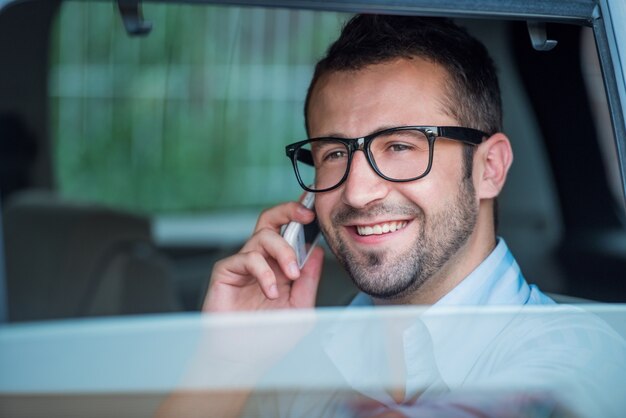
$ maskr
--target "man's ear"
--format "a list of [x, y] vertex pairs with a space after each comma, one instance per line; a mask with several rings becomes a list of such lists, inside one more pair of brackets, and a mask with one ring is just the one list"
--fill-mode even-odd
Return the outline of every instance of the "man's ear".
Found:
[[497, 197], [505, 183], [508, 171], [513, 161], [513, 152], [508, 138], [503, 133], [496, 133], [478, 146], [474, 158], [474, 166], [476, 194], [479, 199], [488, 199]]

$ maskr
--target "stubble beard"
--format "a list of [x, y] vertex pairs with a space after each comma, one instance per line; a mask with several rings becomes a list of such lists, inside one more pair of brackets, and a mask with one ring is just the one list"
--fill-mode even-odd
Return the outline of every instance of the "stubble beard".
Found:
[[363, 210], [346, 207], [332, 216], [332, 225], [343, 225], [353, 220], [373, 217], [382, 214], [390, 214], [403, 217], [409, 215], [420, 226], [418, 235], [410, 247], [403, 252], [387, 251], [354, 252], [334, 228], [322, 228], [326, 240], [334, 254], [347, 271], [355, 285], [362, 291], [375, 298], [392, 301], [399, 301], [407, 299], [418, 291], [430, 278], [435, 276], [457, 253], [468, 240], [476, 225], [478, 213], [478, 208], [475, 202], [475, 192], [471, 178], [464, 178], [461, 182], [456, 198], [442, 210], [426, 218], [422, 209], [416, 204], [392, 205], [383, 203]]

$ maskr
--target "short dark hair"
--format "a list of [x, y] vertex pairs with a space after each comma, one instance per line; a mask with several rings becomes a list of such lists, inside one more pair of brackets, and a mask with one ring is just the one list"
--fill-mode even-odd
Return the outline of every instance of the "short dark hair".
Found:
[[312, 93], [319, 78], [325, 74], [337, 71], [356, 71], [370, 65], [381, 63], [398, 58], [408, 58], [419, 57], [440, 65], [449, 73], [450, 79], [447, 88], [450, 115], [459, 121], [462, 125], [478, 129], [490, 134], [501, 131], [502, 117], [500, 91], [495, 66], [484, 45], [454, 23], [449, 19], [406, 16], [370, 15], [356, 15], [345, 24], [339, 37], [328, 49], [326, 55], [317, 64], [307, 94], [304, 110], [306, 130], [310, 135], [310, 128], [307, 114]]

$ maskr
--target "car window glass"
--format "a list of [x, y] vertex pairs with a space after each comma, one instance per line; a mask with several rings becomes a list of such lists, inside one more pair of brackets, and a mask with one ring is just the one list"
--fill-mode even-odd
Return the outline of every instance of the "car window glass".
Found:
[[581, 33], [581, 66], [587, 92], [591, 105], [592, 116], [594, 121], [606, 172], [607, 181], [614, 198], [622, 213], [626, 210], [623, 190], [619, 168], [614, 132], [611, 126], [610, 115], [604, 83], [592, 30], [588, 28], [584, 28]]
[[305, 138], [301, 109], [314, 63], [337, 33], [343, 18], [340, 14], [303, 11], [183, 5], [145, 5], [144, 16], [154, 24], [148, 37], [128, 37], [115, 10], [109, 3], [64, 2], [59, 14], [53, 36], [50, 76], [51, 131], [55, 148], [54, 165], [58, 188], [63, 196], [104, 203], [136, 211], [159, 213], [175, 211], [203, 211], [266, 206], [297, 197], [300, 193], [284, 153], [284, 144]]

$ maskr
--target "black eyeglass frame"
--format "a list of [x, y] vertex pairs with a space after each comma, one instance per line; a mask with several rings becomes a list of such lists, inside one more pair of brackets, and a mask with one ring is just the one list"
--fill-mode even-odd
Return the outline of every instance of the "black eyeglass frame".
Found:
[[[286, 154], [291, 160], [296, 177], [301, 187], [307, 191], [317, 193], [330, 191], [339, 187], [348, 177], [354, 153], [359, 150], [363, 151], [370, 166], [383, 179], [393, 182], [408, 182], [417, 180], [428, 175], [432, 167], [434, 148], [434, 143], [437, 138], [443, 138], [462, 142], [466, 144], [475, 146], [480, 144], [491, 135], [473, 128], [453, 126], [402, 126], [382, 130], [363, 137], [355, 138], [320, 137], [301, 141], [285, 146]], [[375, 138], [381, 135], [404, 130], [418, 130], [426, 136], [429, 144], [429, 160], [426, 170], [419, 176], [407, 179], [395, 179], [385, 176], [376, 165], [375, 161], [371, 154], [370, 145]], [[344, 176], [332, 187], [316, 190], [311, 189], [303, 181], [297, 167], [297, 161], [315, 167], [311, 150], [301, 149], [304, 145], [322, 141], [330, 141], [339, 142], [345, 145], [348, 151], [348, 160]]]

